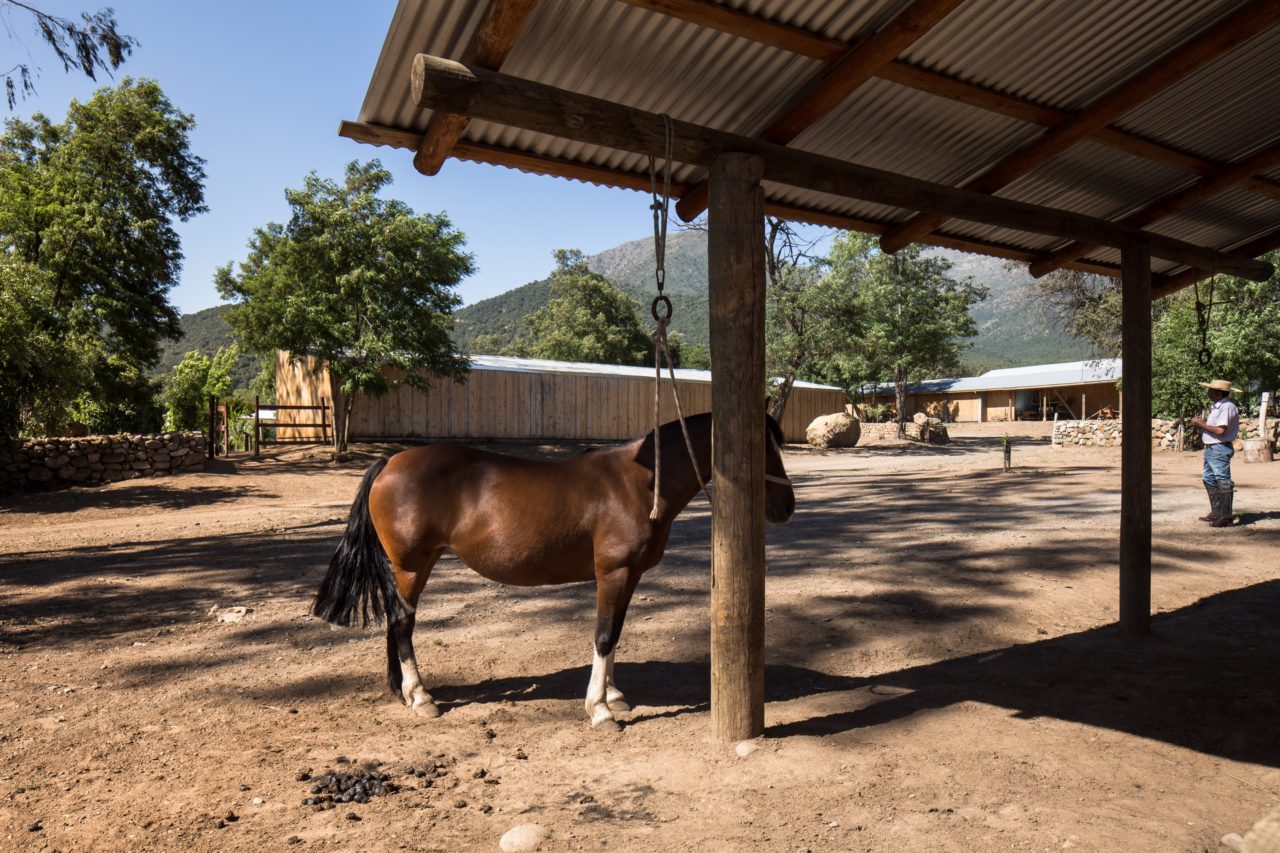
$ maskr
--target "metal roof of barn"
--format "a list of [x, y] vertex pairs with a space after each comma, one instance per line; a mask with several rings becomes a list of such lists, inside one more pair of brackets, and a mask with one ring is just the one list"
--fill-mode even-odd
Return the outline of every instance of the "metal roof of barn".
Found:
[[[632, 366], [589, 363], [489, 355], [474, 355], [469, 357], [472, 370], [482, 370], [585, 375], [609, 377], [631, 377], [653, 379], [653, 368]], [[680, 368], [674, 371], [677, 379], [684, 381], [710, 383], [712, 371]], [[839, 387], [796, 380], [793, 387], [811, 389], [841, 391]], [[662, 376], [668, 377], [665, 368]]]
[[[974, 377], [932, 379], [909, 384], [906, 391], [911, 394], [966, 393], [989, 391], [1039, 389], [1080, 385], [1113, 383], [1121, 377], [1121, 359], [1098, 359], [1094, 360], [995, 369]], [[882, 383], [874, 390], [879, 395], [894, 392], [893, 383]]]
[[[1280, 0], [899, 0], [871, 0], [842, 4], [818, 0], [520, 0], [507, 6], [533, 8], [508, 50], [492, 66], [502, 73], [728, 132], [760, 135], [800, 93], [820, 84], [843, 49], [890, 30], [901, 17], [934, 6], [934, 18], [868, 78], [788, 142], [790, 147], [956, 187], [968, 186], [992, 167], [1090, 111], [1153, 70], [1210, 42], [1189, 71], [1150, 85], [1111, 121], [987, 193], [1112, 220], [1138, 213], [1169, 192], [1194, 185], [1259, 152], [1280, 146]], [[410, 90], [412, 61], [420, 53], [474, 62], [476, 36], [491, 15], [489, 0], [400, 0], [358, 117], [340, 132], [363, 142], [418, 150], [432, 125], [433, 113], [416, 105]], [[1148, 230], [1214, 249], [1258, 253], [1280, 245], [1280, 155], [1199, 202], [1178, 208], [1148, 225]], [[647, 157], [480, 120], [472, 120], [448, 155], [616, 186], [648, 188]], [[883, 233], [914, 219], [914, 211], [765, 182], [766, 202], [792, 218]], [[1060, 238], [952, 219], [917, 240], [1036, 262], [1065, 245]], [[1070, 267], [1116, 274], [1118, 251], [1085, 246]], [[675, 165], [676, 191], [686, 191], [706, 177], [700, 166]], [[1188, 268], [1156, 257], [1152, 272], [1170, 277]]]

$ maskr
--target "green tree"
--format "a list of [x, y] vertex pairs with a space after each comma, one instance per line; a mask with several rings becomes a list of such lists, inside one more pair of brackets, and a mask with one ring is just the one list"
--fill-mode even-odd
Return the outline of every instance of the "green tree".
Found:
[[[766, 372], [774, 384], [770, 391], [770, 414], [779, 421], [783, 417], [792, 387], [797, 380], [826, 380], [839, 372], [847, 353], [856, 351], [861, 330], [857, 283], [861, 275], [855, 274], [853, 263], [840, 263], [840, 273], [831, 273], [836, 256], [816, 260], [809, 255], [812, 244], [801, 240], [786, 222], [769, 216], [766, 220], [766, 265], [768, 276], [766, 299]], [[850, 233], [833, 250], [843, 258], [851, 245], [863, 246], [863, 236]]]
[[472, 255], [463, 252], [464, 236], [454, 229], [445, 215], [416, 214], [403, 202], [380, 198], [378, 193], [392, 182], [391, 174], [375, 161], [348, 164], [343, 183], [309, 174], [302, 188], [285, 191], [292, 213], [288, 224], [269, 223], [255, 230], [248, 255], [235, 273], [231, 264], [217, 271], [218, 292], [236, 303], [226, 315], [243, 347], [264, 356], [283, 349], [295, 362], [314, 355], [316, 369], [328, 368], [335, 407], [335, 440], [338, 453], [346, 451], [351, 413], [357, 394], [380, 395], [402, 382], [427, 391], [431, 375], [462, 381], [468, 366], [451, 342], [452, 312], [461, 303], [453, 288], [474, 269]]
[[1112, 358], [1120, 353], [1122, 343], [1120, 319], [1121, 313], [1121, 293], [1118, 279], [1082, 271], [1063, 268], [1055, 271], [1040, 281], [1040, 292], [1052, 318], [1060, 319], [1068, 333], [1089, 343], [1098, 357]]
[[986, 297], [986, 288], [967, 281], [956, 281], [947, 275], [952, 263], [941, 258], [925, 256], [920, 245], [913, 244], [892, 255], [880, 253], [864, 235], [841, 235], [832, 246], [833, 273], [854, 284], [858, 292], [858, 309], [864, 328], [861, 347], [845, 355], [845, 371], [862, 379], [894, 382], [899, 432], [904, 428], [906, 383], [958, 369], [964, 339], [976, 336], [977, 328], [969, 312], [972, 305]]
[[166, 429], [207, 431], [209, 398], [212, 396], [224, 401], [231, 395], [233, 385], [231, 372], [240, 354], [236, 346], [218, 349], [212, 359], [197, 350], [187, 352], [164, 380], [162, 398], [166, 407], [165, 423]]
[[558, 266], [551, 276], [553, 299], [526, 319], [527, 335], [516, 343], [518, 353], [529, 357], [592, 363], [630, 365], [652, 365], [653, 342], [640, 323], [637, 304], [603, 277], [588, 268], [585, 256], [579, 250], [557, 250], [554, 254]]
[[66, 402], [75, 396], [89, 370], [87, 348], [70, 331], [52, 305], [54, 287], [50, 276], [35, 266], [0, 253], [0, 439], [11, 439], [25, 431], [42, 431], [48, 415], [45, 404], [50, 400], [58, 401], [56, 415], [61, 418]]
[[[135, 39], [119, 32], [113, 9], [106, 8], [94, 13], [80, 13], [81, 22], [50, 14], [23, 0], [0, 0], [0, 17], [11, 11], [30, 16], [34, 32], [52, 51], [66, 72], [77, 70], [94, 80], [99, 71], [109, 73], [121, 65], [138, 43]], [[9, 108], [13, 110], [19, 97], [25, 98], [36, 91], [32, 66], [26, 62], [19, 62], [1, 75]], [[8, 28], [10, 41], [21, 43], [11, 24]]]
[[[81, 386], [60, 388], [60, 397], [39, 402], [52, 424], [69, 417], [73, 399], [83, 398], [79, 409], [108, 413], [101, 422], [115, 429], [143, 429], [145, 424], [122, 421], [132, 411], [146, 420], [156, 409], [143, 398], [154, 392], [146, 370], [157, 361], [160, 339], [179, 334], [178, 314], [167, 298], [180, 270], [182, 255], [174, 223], [203, 212], [203, 161], [191, 153], [188, 140], [195, 120], [175, 109], [155, 82], [125, 79], [117, 88], [101, 88], [85, 103], [73, 101], [63, 122], [57, 123], [38, 113], [28, 121], [9, 119], [0, 138], [0, 254], [40, 269], [51, 283], [41, 324], [24, 330], [25, 335], [66, 334], [81, 342], [92, 359], [91, 369], [80, 372]], [[122, 392], [134, 402], [124, 407], [114, 403]]]

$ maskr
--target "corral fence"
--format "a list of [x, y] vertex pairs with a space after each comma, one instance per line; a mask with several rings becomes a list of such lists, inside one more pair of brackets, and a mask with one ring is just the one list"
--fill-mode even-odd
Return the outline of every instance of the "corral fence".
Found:
[[[252, 428], [233, 431], [234, 420], [230, 404], [210, 395], [208, 402], [208, 440], [205, 453], [211, 459], [233, 453], [234, 435], [242, 436], [242, 450], [259, 457], [262, 445], [285, 444], [329, 444], [331, 440], [330, 408], [323, 396], [315, 404], [262, 404], [259, 396], [255, 395], [251, 414], [239, 416], [245, 420], [252, 419]], [[285, 436], [279, 435], [280, 412], [288, 412], [285, 418], [287, 428]], [[298, 413], [313, 413], [314, 421], [300, 420]]]
[[[642, 435], [654, 427], [653, 369], [491, 356], [473, 356], [470, 375], [462, 384], [438, 378], [427, 393], [402, 384], [381, 397], [361, 397], [353, 408], [349, 432], [353, 441], [415, 441], [429, 439], [473, 439], [617, 441]], [[840, 388], [800, 382], [793, 388], [781, 426], [787, 440], [804, 442], [806, 426], [819, 416], [844, 411], [847, 397]], [[285, 405], [315, 405], [331, 387], [327, 371], [309, 358], [293, 362], [286, 353], [277, 353], [276, 398]], [[677, 370], [677, 384], [686, 416], [711, 410], [710, 372], [697, 370]], [[664, 423], [677, 417], [664, 373], [660, 418]], [[294, 435], [289, 411], [282, 404], [276, 427], [282, 437]], [[743, 389], [742, 394], [764, 393], [764, 389]]]

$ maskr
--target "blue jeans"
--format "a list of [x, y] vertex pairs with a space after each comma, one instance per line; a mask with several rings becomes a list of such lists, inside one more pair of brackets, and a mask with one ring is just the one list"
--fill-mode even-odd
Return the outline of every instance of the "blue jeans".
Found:
[[1208, 486], [1223, 485], [1231, 482], [1230, 461], [1235, 452], [1232, 444], [1227, 443], [1221, 444], [1207, 444], [1204, 448], [1203, 480]]

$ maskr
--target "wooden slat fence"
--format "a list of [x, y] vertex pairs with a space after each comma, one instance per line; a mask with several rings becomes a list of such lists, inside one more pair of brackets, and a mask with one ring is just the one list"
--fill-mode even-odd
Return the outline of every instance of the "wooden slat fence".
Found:
[[[651, 377], [473, 368], [464, 384], [441, 380], [427, 393], [402, 385], [380, 398], [361, 398], [354, 408], [350, 430], [351, 439], [390, 440], [440, 438], [507, 439], [617, 440], [637, 437], [653, 427], [653, 389]], [[276, 402], [286, 405], [312, 405], [331, 394], [327, 372], [311, 373], [312, 362], [292, 365], [285, 354], [277, 353]], [[837, 389], [794, 388], [782, 426], [787, 441], [804, 441], [807, 425], [817, 416], [845, 411], [846, 395]], [[682, 406], [687, 416], [711, 410], [711, 384], [704, 381], [678, 380]], [[668, 386], [664, 381], [660, 418], [664, 422], [677, 417]], [[289, 410], [280, 410], [276, 427], [281, 438], [293, 437], [288, 428]]]

